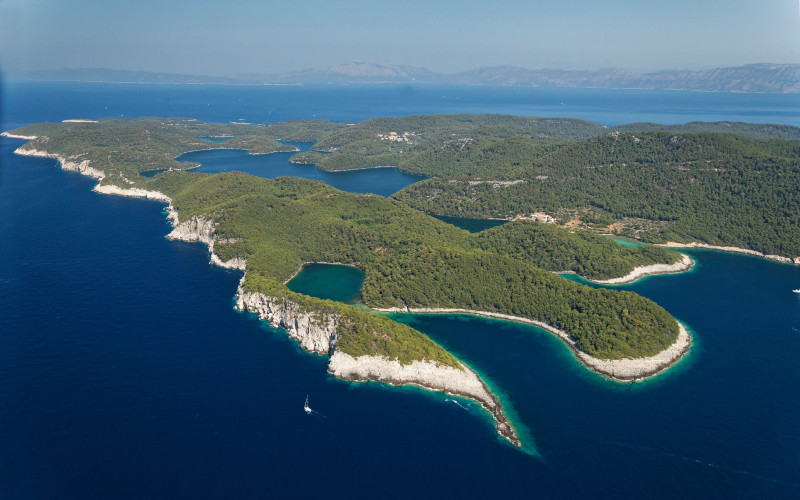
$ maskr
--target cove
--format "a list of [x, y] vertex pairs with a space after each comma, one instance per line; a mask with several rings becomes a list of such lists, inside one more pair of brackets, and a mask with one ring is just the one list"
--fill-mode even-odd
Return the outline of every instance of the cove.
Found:
[[361, 270], [351, 266], [335, 264], [321, 264], [313, 263], [304, 265], [300, 272], [291, 280], [287, 283], [287, 287], [294, 292], [318, 298], [337, 301], [352, 305], [361, 304], [361, 290], [364, 279], [364, 274]]

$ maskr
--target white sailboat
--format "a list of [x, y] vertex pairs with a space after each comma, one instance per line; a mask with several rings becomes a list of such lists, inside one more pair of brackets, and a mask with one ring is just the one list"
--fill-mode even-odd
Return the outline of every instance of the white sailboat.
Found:
[[312, 409], [309, 407], [308, 400], [308, 395], [307, 395], [304, 406], [304, 410], [307, 414], [311, 414], [312, 413]]

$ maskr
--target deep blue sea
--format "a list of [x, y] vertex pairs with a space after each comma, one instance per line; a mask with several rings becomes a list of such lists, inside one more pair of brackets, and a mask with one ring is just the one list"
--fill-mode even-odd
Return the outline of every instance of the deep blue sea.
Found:
[[[525, 437], [524, 453], [498, 439], [489, 416], [473, 405], [419, 389], [342, 382], [326, 374], [326, 358], [302, 352], [286, 335], [231, 307], [240, 274], [210, 266], [205, 246], [165, 240], [169, 228], [158, 202], [93, 194], [93, 180], [58, 169], [54, 160], [12, 155], [23, 141], [1, 138], [0, 150], [0, 499], [85, 498], [461, 497], [800, 498], [800, 294], [800, 268], [750, 257], [706, 251], [691, 251], [700, 264], [687, 274], [648, 278], [624, 288], [654, 299], [691, 328], [696, 342], [689, 357], [667, 374], [641, 384], [611, 383], [583, 369], [560, 341], [533, 327], [463, 316], [392, 316], [424, 331], [480, 372], [500, 395]], [[800, 125], [800, 96], [631, 91], [416, 86], [270, 87], [21, 83], [5, 83], [0, 104], [3, 130], [38, 121], [113, 116], [187, 116], [209, 121], [271, 121], [313, 117], [344, 121], [419, 113], [480, 112], [581, 117], [609, 125], [635, 121], [678, 122], [725, 119]], [[307, 394], [316, 413], [308, 417], [301, 408]]]

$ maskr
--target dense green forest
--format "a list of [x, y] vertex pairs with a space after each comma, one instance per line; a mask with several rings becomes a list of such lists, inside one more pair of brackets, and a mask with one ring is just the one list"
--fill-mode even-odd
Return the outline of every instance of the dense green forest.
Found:
[[[324, 170], [342, 170], [390, 165], [412, 173], [441, 177], [472, 175], [502, 175], [503, 172], [486, 171], [487, 164], [479, 171], [473, 169], [473, 163], [481, 159], [474, 154], [460, 157], [458, 165], [436, 157], [468, 148], [474, 140], [494, 139], [479, 148], [491, 148], [493, 144], [504, 149], [503, 153], [517, 156], [500, 165], [510, 164], [519, 159], [527, 161], [531, 154], [541, 154], [543, 145], [523, 152], [521, 142], [509, 147], [496, 140], [517, 137], [532, 139], [544, 144], [562, 141], [580, 141], [617, 132], [636, 133], [663, 131], [678, 133], [730, 133], [746, 138], [763, 140], [774, 139], [800, 140], [800, 128], [786, 125], [752, 124], [737, 122], [692, 122], [681, 125], [662, 125], [654, 123], [639, 123], [609, 127], [581, 120], [564, 118], [532, 118], [503, 115], [422, 115], [393, 118], [376, 118], [353, 124], [338, 124], [321, 120], [303, 120], [264, 124], [269, 135], [279, 139], [314, 142], [314, 150], [294, 157], [294, 162], [313, 164]], [[529, 143], [523, 147], [534, 148]], [[318, 152], [332, 153], [324, 156]]]
[[478, 248], [522, 260], [543, 269], [554, 272], [571, 271], [591, 279], [604, 279], [626, 275], [635, 267], [657, 263], [674, 263], [680, 259], [680, 255], [657, 246], [623, 247], [610, 239], [586, 232], [573, 233], [552, 225], [523, 220], [519, 220], [485, 230], [475, 235], [473, 245]]
[[609, 128], [608, 132], [620, 131], [634, 133], [638, 132], [661, 131], [683, 133], [695, 133], [706, 132], [735, 134], [747, 138], [764, 140], [775, 139], [781, 139], [800, 140], [800, 128], [795, 126], [774, 124], [755, 124], [723, 121], [721, 122], [691, 122], [684, 124], [664, 125], [646, 122], [621, 125]]
[[[134, 120], [109, 119], [94, 123], [48, 123], [32, 125], [15, 130], [15, 134], [40, 136], [23, 148], [42, 148], [75, 161], [90, 160], [91, 165], [106, 172], [107, 177], [103, 182], [172, 192], [176, 187], [167, 185], [163, 177], [142, 177], [136, 174], [143, 171], [187, 168], [187, 164], [172, 160], [183, 151], [221, 147], [247, 147], [260, 152], [290, 148], [266, 136], [273, 126], [295, 140], [307, 139], [302, 134], [326, 133], [344, 128], [348, 129], [359, 126], [340, 125], [320, 120], [305, 120], [261, 127], [237, 124], [208, 124], [185, 118], [143, 118]], [[550, 228], [532, 229], [535, 225], [508, 225], [522, 231], [518, 237], [509, 234], [509, 229], [496, 231], [503, 236], [493, 241], [494, 251], [502, 251], [548, 270], [559, 271], [574, 271], [590, 279], [604, 279], [625, 275], [638, 265], [669, 262], [675, 258], [674, 254], [642, 249], [632, 250], [599, 239], [573, 235], [566, 231]], [[532, 127], [561, 134], [572, 127], [578, 130], [591, 129], [593, 124], [576, 120], [546, 119], [531, 119], [493, 115], [461, 115], [449, 116], [435, 115], [430, 117], [411, 117], [400, 119], [377, 119], [368, 121], [369, 127], [388, 127], [398, 121], [432, 137], [449, 136], [453, 131], [478, 130], [487, 127], [508, 137], [505, 141], [491, 138], [482, 139], [493, 143], [497, 141], [513, 145], [522, 142], [539, 146], [539, 142], [512, 135], [517, 131]], [[200, 135], [232, 137], [219, 145], [200, 140]], [[186, 182], [191, 178], [171, 176], [169, 183]], [[507, 238], [516, 239], [515, 248], [506, 242]], [[529, 237], [545, 231], [547, 236], [536, 238]], [[506, 154], [499, 149], [493, 157], [502, 157]], [[483, 168], [478, 162], [470, 161], [479, 168]], [[526, 251], [521, 250], [522, 245], [529, 245]], [[465, 148], [465, 155], [473, 148]], [[523, 241], [523, 233], [528, 239]]]
[[[518, 213], [536, 210], [555, 212], [565, 209], [589, 208], [608, 215], [612, 219], [639, 218], [660, 223], [657, 228], [639, 235], [646, 241], [700, 241], [712, 244], [732, 245], [790, 257], [800, 256], [800, 198], [796, 194], [800, 179], [800, 142], [781, 140], [760, 141], [727, 134], [698, 133], [676, 135], [664, 132], [650, 132], [642, 134], [610, 134], [585, 141], [562, 143], [541, 154], [534, 151], [542, 146], [521, 138], [477, 143], [464, 151], [443, 153], [438, 156], [453, 164], [468, 163], [470, 170], [459, 177], [428, 179], [397, 193], [395, 197], [419, 209], [440, 214], [474, 217], [508, 217]], [[493, 168], [495, 178], [517, 180], [506, 185], [470, 179], [470, 173], [481, 173]]]
[[[800, 197], [795, 195], [795, 186], [800, 185], [800, 127], [732, 122], [693, 122], [681, 125], [638, 123], [607, 128], [598, 124], [576, 120], [509, 117], [498, 115], [434, 115], [373, 119], [356, 124], [333, 127], [315, 123], [314, 150], [294, 157], [293, 162], [315, 164], [321, 169], [340, 170], [392, 164], [410, 173], [433, 177], [400, 191], [395, 197], [423, 211], [450, 216], [510, 218], [517, 214], [540, 210], [559, 215], [580, 213], [583, 220], [607, 221], [604, 229], [650, 242], [691, 241], [737, 246], [792, 258], [800, 256]], [[290, 122], [295, 135], [304, 122]], [[287, 124], [268, 125], [277, 132]]]
[[313, 151], [297, 155], [292, 162], [314, 164], [322, 170], [343, 170], [391, 165], [400, 167], [404, 171], [426, 175], [447, 175], [435, 167], [419, 167], [425, 160], [417, 157], [433, 148], [450, 147], [461, 147], [474, 139], [487, 138], [507, 138], [517, 136], [534, 137], [539, 141], [548, 142], [567, 139], [576, 140], [589, 138], [602, 133], [606, 128], [596, 123], [566, 118], [530, 118], [502, 115], [483, 115], [460, 114], [456, 115], [422, 115], [393, 118], [376, 118], [355, 124], [335, 125], [317, 120], [307, 120], [266, 124], [267, 133], [276, 138], [291, 140], [309, 140], [315, 142]]
[[[535, 319], [566, 330], [586, 353], [605, 358], [650, 356], [675, 341], [677, 324], [658, 304], [632, 293], [589, 288], [562, 278], [549, 271], [573, 271], [592, 279], [623, 276], [639, 265], [674, 262], [679, 256], [657, 247], [628, 248], [591, 234], [523, 220], [471, 234], [418, 211], [465, 216], [508, 216], [542, 209], [557, 214], [566, 209], [581, 209], [581, 220], [601, 227], [625, 218], [655, 222], [641, 236], [651, 241], [699, 239], [711, 243], [732, 244], [787, 255], [800, 255], [797, 195], [800, 142], [783, 139], [750, 139], [731, 134], [664, 131], [623, 133], [581, 120], [508, 117], [495, 115], [436, 115], [424, 117], [380, 118], [353, 125], [307, 120], [262, 126], [209, 124], [187, 119], [104, 120], [99, 123], [37, 124], [15, 130], [14, 134], [40, 136], [26, 145], [77, 161], [87, 160], [108, 175], [102, 182], [162, 191], [171, 197], [183, 221], [196, 215], [216, 221], [217, 252], [223, 260], [246, 256], [248, 273], [243, 287], [302, 305], [304, 309], [342, 317], [339, 348], [354, 355], [372, 353], [402, 360], [429, 359], [457, 367], [456, 360], [423, 334], [361, 309], [290, 292], [284, 284], [304, 262], [337, 262], [355, 265], [365, 271], [364, 302], [373, 307], [436, 307], [478, 309]], [[188, 150], [235, 147], [263, 153], [290, 149], [275, 138], [316, 142], [305, 161], [321, 159], [324, 168], [395, 164], [408, 171], [433, 176], [387, 199], [372, 195], [347, 194], [316, 182], [291, 178], [266, 180], [239, 173], [208, 175], [183, 172], [175, 157]], [[736, 125], [735, 130], [786, 137], [792, 129]], [[221, 146], [197, 139], [203, 136], [231, 136]], [[138, 176], [139, 171], [166, 170], [152, 177]]]
[[[607, 128], [595, 123], [565, 119], [522, 118], [497, 115], [433, 115], [374, 119], [355, 124], [334, 126], [313, 122], [315, 150], [295, 156], [293, 162], [316, 164], [320, 169], [337, 170], [392, 165], [410, 173], [433, 177], [405, 189], [394, 197], [421, 210], [442, 215], [503, 218], [538, 210], [556, 214], [581, 212], [583, 220], [607, 221], [605, 229], [649, 242], [690, 241], [737, 246], [792, 258], [800, 256], [800, 199], [794, 192], [800, 181], [800, 127], [732, 122], [693, 122], [682, 125], [639, 123]], [[305, 122], [289, 122], [266, 127], [278, 136], [282, 133], [300, 134]]]
[[[267, 134], [264, 127], [236, 124], [208, 124], [187, 118], [141, 118], [136, 120], [122, 119], [105, 119], [98, 122], [41, 123], [18, 128], [12, 132], [18, 135], [39, 137], [23, 147], [49, 151], [78, 162], [89, 160], [92, 166], [105, 172], [104, 184], [145, 187], [146, 179], [138, 175], [145, 171], [192, 168], [195, 164], [178, 162], [174, 159], [184, 152], [220, 148], [248, 149], [256, 155], [280, 151], [296, 151], [295, 147], [281, 144]], [[219, 144], [202, 140], [198, 137], [233, 137]]]
[[[525, 260], [525, 251], [515, 250], [508, 238], [537, 224], [523, 221], [488, 237], [461, 230], [395, 201], [376, 196], [343, 193], [318, 182], [291, 178], [267, 180], [239, 173], [200, 176], [170, 171], [155, 177], [154, 184], [170, 195], [183, 220], [197, 214], [217, 220], [217, 236], [230, 243], [218, 243], [214, 248], [223, 260], [242, 256], [248, 259], [245, 289], [292, 299], [283, 283], [305, 262], [336, 262], [355, 265], [365, 271], [364, 304], [375, 307], [413, 306], [473, 308], [536, 319], [566, 330], [588, 354], [606, 358], [651, 356], [673, 342], [677, 334], [677, 325], [665, 310], [648, 300], [633, 293], [595, 289], [566, 280]], [[619, 255], [647, 258], [646, 254], [611, 243], [608, 247], [620, 251]], [[331, 307], [316, 299], [304, 298], [308, 307]], [[348, 338], [344, 345], [370, 346], [362, 339]], [[557, 228], [547, 229], [567, 239], [573, 235]], [[599, 243], [586, 252], [604, 252]], [[370, 314], [353, 310], [352, 315]], [[587, 249], [593, 242], [585, 239]]]

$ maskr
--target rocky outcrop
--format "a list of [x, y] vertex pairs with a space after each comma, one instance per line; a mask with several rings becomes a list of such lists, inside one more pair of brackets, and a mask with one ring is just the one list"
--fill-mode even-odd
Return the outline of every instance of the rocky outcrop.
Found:
[[689, 270], [693, 266], [694, 262], [688, 255], [682, 255], [681, 260], [673, 264], [655, 264], [644, 266], [635, 267], [630, 273], [622, 277], [603, 280], [589, 280], [596, 283], [603, 284], [624, 284], [633, 282], [644, 276], [653, 275], [680, 273]]
[[242, 257], [235, 257], [227, 261], [222, 261], [218, 255], [213, 252], [213, 246], [211, 246], [211, 253], [210, 262], [216, 266], [228, 269], [243, 271], [244, 272], [246, 268], [247, 259]]
[[214, 234], [215, 226], [213, 220], [208, 220], [202, 217], [195, 216], [180, 224], [177, 210], [173, 207], [169, 205], [167, 218], [173, 223], [174, 228], [166, 237], [171, 240], [190, 242], [200, 242], [204, 243], [208, 246], [210, 254], [210, 263], [223, 268], [245, 271], [247, 259], [243, 257], [235, 257], [227, 261], [223, 261], [214, 251], [214, 247], [216, 240]]
[[[66, 158], [59, 155], [46, 152], [30, 147], [27, 144], [15, 150], [16, 154], [27, 156], [31, 156], [51, 158], [58, 160], [63, 170], [76, 172], [93, 178], [99, 180], [103, 180], [105, 176], [104, 172], [89, 166], [89, 160], [77, 161], [77, 158]], [[16, 136], [5, 134], [8, 137], [32, 139], [36, 137]]]
[[92, 189], [97, 193], [141, 198], [145, 198], [168, 203], [171, 203], [171, 199], [164, 194], [157, 191], [153, 191], [136, 188], [121, 188], [115, 185], [110, 184], [104, 185], [98, 184]]
[[214, 239], [214, 222], [197, 216], [191, 218], [185, 222], [176, 224], [178, 217], [177, 212], [172, 206], [169, 210], [174, 227], [172, 231], [166, 236], [168, 239], [189, 242], [201, 242], [212, 246]]
[[282, 327], [290, 337], [298, 341], [303, 349], [320, 354], [333, 354], [338, 335], [337, 328], [339, 320], [336, 314], [319, 313], [306, 311], [298, 304], [282, 298], [270, 297], [261, 293], [246, 292], [240, 287], [237, 294], [236, 310], [247, 311], [258, 314], [259, 319], [267, 321], [274, 327]]
[[[9, 138], [27, 140], [31, 140], [36, 139], [36, 136], [28, 136], [12, 134], [8, 132], [2, 132], [0, 135], [1, 136]], [[17, 154], [21, 154], [23, 153], [19, 153]]]
[[497, 432], [519, 448], [521, 443], [513, 427], [507, 418], [497, 397], [491, 393], [477, 374], [462, 363], [462, 370], [440, 365], [430, 361], [414, 361], [407, 365], [402, 365], [399, 361], [373, 356], [361, 356], [356, 358], [337, 350], [331, 357], [328, 371], [339, 378], [352, 381], [377, 381], [394, 385], [414, 384], [433, 390], [443, 391], [454, 395], [458, 395], [476, 401], [491, 414], [496, 423]]

